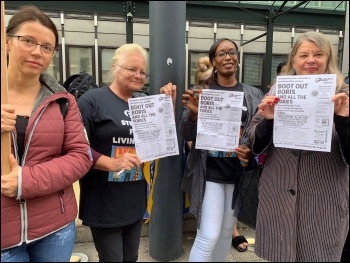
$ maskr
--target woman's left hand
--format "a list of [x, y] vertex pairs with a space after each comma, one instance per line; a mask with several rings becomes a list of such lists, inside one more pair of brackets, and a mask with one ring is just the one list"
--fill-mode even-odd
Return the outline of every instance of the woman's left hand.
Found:
[[237, 156], [237, 157], [240, 161], [240, 162], [243, 167], [247, 167], [252, 156], [252, 154], [251, 150], [248, 145], [244, 144], [240, 145], [239, 144], [238, 148], [235, 148]]
[[173, 104], [174, 108], [175, 107], [176, 99], [176, 85], [173, 85], [170, 81], [169, 83], [160, 88], [160, 93], [162, 94], [171, 95], [172, 100]]
[[332, 101], [334, 101], [334, 114], [345, 117], [349, 117], [349, 100], [348, 93], [339, 93], [332, 97]]
[[2, 174], [1, 177], [1, 194], [2, 194], [9, 197], [16, 197], [16, 195], [18, 187], [18, 169], [19, 167], [17, 161], [14, 157], [13, 154], [10, 154], [9, 161], [11, 168], [11, 172], [8, 174]]

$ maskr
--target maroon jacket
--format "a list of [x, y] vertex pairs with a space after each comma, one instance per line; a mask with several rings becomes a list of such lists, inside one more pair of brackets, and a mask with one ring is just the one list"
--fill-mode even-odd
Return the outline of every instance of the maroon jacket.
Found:
[[[1, 195], [1, 249], [19, 246], [24, 242], [29, 243], [44, 237], [60, 229], [76, 219], [77, 213], [77, 204], [72, 184], [86, 174], [92, 165], [90, 146], [86, 136], [78, 107], [74, 97], [65, 91], [63, 87], [54, 79], [46, 74], [42, 74], [41, 80], [43, 84], [27, 126], [25, 138], [25, 147], [22, 164], [19, 170], [18, 179], [18, 193], [16, 198], [11, 198]], [[55, 101], [59, 98], [66, 98], [68, 102], [68, 109], [64, 118], [61, 112], [59, 104]], [[18, 159], [17, 153], [16, 130], [11, 132], [12, 142], [12, 151]]]

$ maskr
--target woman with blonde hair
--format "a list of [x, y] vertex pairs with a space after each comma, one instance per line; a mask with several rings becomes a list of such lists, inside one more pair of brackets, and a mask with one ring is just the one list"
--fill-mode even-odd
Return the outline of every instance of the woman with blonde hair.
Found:
[[247, 130], [248, 137], [252, 145], [252, 151], [256, 154], [268, 151], [266, 162], [259, 181], [259, 203], [257, 215], [255, 253], [260, 257], [272, 262], [305, 262], [309, 261], [320, 262], [339, 262], [349, 227], [349, 176], [348, 172], [349, 154], [349, 108], [348, 85], [344, 83], [342, 75], [337, 66], [337, 57], [333, 50], [332, 45], [324, 34], [317, 32], [306, 32], [298, 37], [290, 53], [287, 64], [287, 75], [313, 75], [336, 74], [336, 93], [331, 99], [334, 103], [334, 116], [332, 126], [331, 152], [292, 149], [274, 146], [273, 141], [274, 108], [279, 99], [275, 94], [275, 87], [264, 97], [258, 107], [258, 111]]
[[[147, 183], [143, 174], [143, 164], [136, 153], [128, 103], [128, 98], [147, 96], [141, 91], [148, 76], [147, 69], [147, 51], [137, 43], [123, 45], [116, 50], [112, 59], [112, 67], [110, 72], [111, 80], [110, 84], [97, 89], [91, 89], [80, 97], [78, 103], [86, 129], [93, 151], [94, 166], [80, 181], [80, 206], [79, 217], [84, 225], [89, 225], [100, 262], [119, 262], [126, 261], [133, 262], [137, 261], [143, 219], [147, 203]], [[171, 95], [174, 103], [176, 86], [166, 84], [159, 92]]]

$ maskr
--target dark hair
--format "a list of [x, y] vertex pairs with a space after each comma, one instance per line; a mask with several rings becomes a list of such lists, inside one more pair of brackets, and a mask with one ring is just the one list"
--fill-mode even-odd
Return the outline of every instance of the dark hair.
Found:
[[284, 62], [279, 63], [277, 67], [277, 70], [276, 71], [278, 76], [280, 74], [283, 66], [287, 65], [287, 62], [284, 61]]
[[210, 80], [209, 82], [213, 81], [216, 77], [216, 71], [215, 67], [212, 62], [215, 57], [216, 53], [216, 51], [218, 47], [221, 43], [225, 41], [229, 41], [233, 43], [236, 49], [237, 50], [238, 50], [238, 46], [237, 45], [233, 40], [226, 38], [222, 38], [213, 43], [209, 50], [208, 57], [209, 55], [210, 62], [213, 66], [213, 71], [211, 76], [209, 80]]
[[13, 35], [15, 34], [18, 29], [19, 26], [24, 23], [30, 21], [37, 21], [44, 26], [50, 29], [54, 34], [56, 39], [55, 40], [55, 49], [58, 45], [59, 38], [57, 29], [55, 25], [51, 19], [39, 9], [36, 7], [31, 5], [27, 5], [25, 6], [21, 6], [11, 18], [6, 29], [6, 34]]

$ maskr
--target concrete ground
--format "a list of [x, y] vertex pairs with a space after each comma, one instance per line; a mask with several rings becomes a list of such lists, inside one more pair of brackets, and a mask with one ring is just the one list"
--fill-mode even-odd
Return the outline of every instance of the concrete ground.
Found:
[[[98, 262], [98, 256], [95, 248], [93, 242], [90, 230], [88, 227], [82, 225], [80, 220], [76, 218], [77, 231], [75, 245], [71, 259], [71, 262]], [[225, 262], [266, 262], [266, 261], [256, 256], [254, 252], [255, 234], [254, 230], [238, 222], [238, 230], [240, 234], [245, 236], [249, 243], [248, 251], [244, 252], [239, 252], [231, 247], [230, 252]], [[172, 262], [188, 262], [189, 254], [193, 244], [196, 234], [196, 221], [193, 215], [184, 215], [183, 220], [183, 252], [180, 257], [171, 261]], [[139, 252], [139, 257], [138, 262], [161, 262], [149, 256], [149, 225], [144, 223], [142, 230]], [[74, 187], [78, 202], [79, 200], [79, 184], [75, 182]]]

